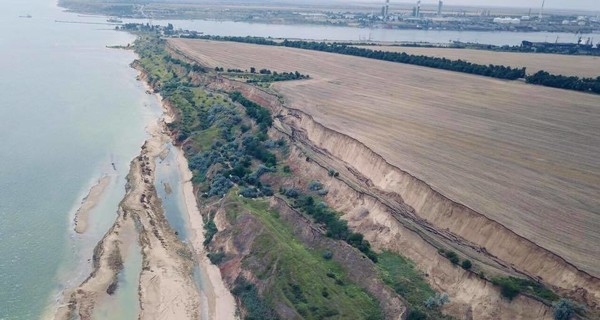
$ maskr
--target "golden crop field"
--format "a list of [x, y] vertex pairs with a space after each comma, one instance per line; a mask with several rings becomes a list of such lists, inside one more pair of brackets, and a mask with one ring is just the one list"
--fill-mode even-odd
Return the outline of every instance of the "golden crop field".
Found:
[[415, 66], [298, 49], [225, 42], [173, 39], [169, 43], [205, 65], [239, 69], [266, 68], [280, 72], [297, 71], [312, 76], [311, 80], [281, 82], [273, 86], [286, 100], [289, 106], [307, 112], [323, 125], [357, 139], [385, 158], [388, 162], [428, 183], [446, 196], [494, 219], [521, 235], [554, 252], [594, 275], [600, 275], [600, 129], [600, 96], [530, 85], [517, 81], [507, 81]]
[[408, 54], [447, 58], [453, 60], [461, 59], [474, 63], [487, 65], [489, 64], [502, 65], [514, 67], [527, 67], [527, 74], [532, 74], [542, 70], [555, 74], [559, 74], [571, 76], [590, 77], [595, 78], [600, 76], [600, 57], [588, 56], [576, 56], [552, 54], [519, 53], [515, 52], [497, 52], [481, 50], [442, 48], [425, 48], [409, 47], [387, 46], [357, 46], [369, 49], [396, 52], [405, 52]]

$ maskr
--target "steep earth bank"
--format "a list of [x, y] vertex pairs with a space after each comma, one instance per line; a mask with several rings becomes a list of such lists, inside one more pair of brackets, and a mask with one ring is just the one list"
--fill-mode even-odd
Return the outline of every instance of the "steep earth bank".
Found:
[[[440, 228], [420, 215], [405, 199], [402, 194], [411, 199], [419, 199], [420, 203], [413, 202], [417, 208], [424, 210], [426, 203], [433, 201], [429, 208], [444, 207], [469, 209], [452, 203], [430, 188], [430, 193], [420, 193], [426, 185], [387, 163], [359, 142], [323, 127], [316, 123], [306, 114], [285, 107], [282, 98], [246, 84], [218, 77], [210, 77], [201, 80], [216, 90], [235, 91], [243, 92], [246, 97], [274, 111], [278, 129], [290, 137], [292, 141], [310, 152], [318, 152], [324, 159], [320, 169], [337, 168], [341, 174], [338, 180], [345, 189], [338, 192], [342, 196], [336, 200], [333, 196], [337, 192], [331, 192], [328, 199], [337, 209], [349, 213], [346, 217], [352, 226], [364, 234], [377, 248], [390, 250], [404, 254], [416, 262], [423, 270], [427, 270], [430, 277], [430, 283], [438, 289], [449, 293], [453, 302], [447, 309], [450, 314], [462, 318], [496, 319], [501, 318], [551, 318], [550, 307], [531, 297], [522, 296], [511, 302], [501, 298], [498, 289], [489, 282], [469, 272], [453, 267], [447, 260], [437, 253], [437, 249], [445, 247], [462, 248], [470, 255], [483, 256], [479, 260], [492, 262], [494, 269], [513, 274], [517, 273], [528, 274], [529, 267], [511, 266], [490, 251], [514, 250], [514, 245], [507, 245], [506, 241], [494, 244], [487, 244], [490, 248], [477, 244], [448, 229]], [[559, 265], [568, 270], [575, 270], [576, 278], [566, 283], [563, 293], [594, 307], [594, 299], [590, 297], [589, 282], [581, 281], [587, 276], [557, 257], [537, 246], [527, 247], [531, 252], [521, 249], [520, 254], [538, 254], [543, 259], [556, 259]], [[478, 227], [483, 231], [501, 233], [518, 244], [525, 240], [498, 224], [478, 214], [474, 220], [490, 223], [496, 228]], [[434, 238], [443, 240], [443, 244], [405, 225], [412, 223], [432, 232]], [[454, 224], [468, 224], [471, 217], [461, 217], [459, 212], [452, 211], [451, 219], [459, 221]], [[350, 200], [355, 194], [357, 199], [369, 199], [363, 207]], [[412, 183], [419, 187], [408, 187], [407, 177], [413, 179]], [[400, 189], [391, 189], [389, 181], [398, 178], [397, 182], [391, 183]], [[582, 287], [566, 286], [574, 282]], [[366, 206], [372, 206], [371, 210], [363, 210]], [[513, 256], [506, 259], [517, 262]], [[556, 279], [554, 275], [548, 280]]]
[[[360, 98], [372, 96], [367, 94], [363, 95], [360, 87], [353, 86], [360, 80], [351, 81], [358, 71], [354, 74], [336, 72], [335, 55], [319, 56], [323, 59], [328, 57], [333, 60], [323, 65], [316, 59], [302, 60], [302, 64], [316, 73], [315, 64], [331, 68], [326, 74], [342, 75], [341, 83], [347, 80], [346, 87], [340, 87], [338, 91], [333, 90], [320, 91], [320, 87], [327, 87], [329, 82], [313, 80], [288, 84], [278, 84], [273, 86], [287, 93], [284, 97], [291, 100], [282, 101], [289, 111], [290, 106], [310, 113], [308, 115], [298, 111], [299, 120], [296, 127], [304, 130], [308, 140], [316, 146], [329, 152], [336, 158], [346, 162], [354, 172], [362, 175], [362, 179], [371, 183], [370, 189], [374, 192], [396, 194], [398, 202], [414, 210], [407, 213], [407, 217], [412, 217], [420, 226], [429, 228], [440, 234], [452, 239], [453, 244], [459, 242], [467, 250], [476, 252], [483, 259], [493, 261], [494, 267], [503, 269], [505, 273], [526, 275], [535, 281], [539, 281], [552, 286], [563, 295], [584, 302], [593, 309], [598, 309], [599, 291], [598, 279], [583, 271], [566, 261], [562, 257], [573, 259], [571, 255], [575, 249], [566, 251], [541, 241], [541, 237], [555, 240], [564, 237], [570, 237], [568, 232], [541, 232], [549, 225], [553, 225], [551, 217], [560, 216], [560, 220], [570, 216], [569, 212], [573, 211], [572, 221], [581, 221], [576, 218], [577, 205], [572, 205], [563, 211], [558, 207], [571, 203], [573, 188], [558, 188], [554, 195], [542, 195], [545, 200], [555, 202], [555, 206], [542, 210], [534, 210], [535, 214], [525, 214], [526, 208], [515, 211], [506, 210], [503, 215], [501, 209], [505, 204], [507, 208], [512, 206], [511, 195], [498, 192], [494, 192], [489, 188], [479, 188], [484, 193], [488, 193], [487, 199], [497, 199], [499, 203], [489, 205], [489, 209], [477, 207], [485, 204], [483, 200], [471, 205], [479, 208], [481, 212], [476, 212], [452, 200], [399, 168], [392, 167], [382, 158], [371, 151], [369, 147], [377, 148], [377, 138], [370, 134], [363, 135], [359, 132], [367, 132], [370, 121], [365, 121], [370, 115], [377, 116], [380, 124], [383, 116], [381, 110], [387, 110], [392, 116], [394, 99], [388, 97], [404, 98], [378, 91], [372, 97], [372, 101], [378, 101], [377, 97], [388, 96], [386, 107], [369, 110], [368, 102]], [[286, 54], [295, 55], [289, 49], [284, 53], [275, 49], [256, 46], [237, 45], [233, 51], [228, 51], [229, 44], [219, 44], [224, 60], [218, 54], [213, 57], [228, 67], [240, 67], [252, 64], [256, 66], [271, 68], [286, 68], [280, 64], [286, 59], [267, 61], [273, 57]], [[340, 117], [340, 123], [336, 123], [335, 116], [330, 117], [327, 127], [342, 130], [339, 124], [347, 120], [349, 129], [345, 133], [366, 138], [372, 145], [365, 146], [349, 137], [315, 124], [310, 115], [313, 111], [316, 116], [330, 111], [338, 110]], [[215, 44], [198, 42], [192, 47], [176, 46], [192, 56], [213, 66], [215, 61], [210, 61], [210, 55], [214, 54]], [[472, 172], [481, 181], [485, 180], [486, 173], [490, 177], [492, 171], [494, 177], [510, 177], [512, 170], [501, 172], [495, 172], [491, 169], [499, 167], [491, 164]], [[543, 188], [537, 181], [527, 181], [525, 173], [517, 175], [533, 194], [541, 195]], [[438, 96], [432, 102], [431, 95], [421, 96], [420, 104], [425, 108], [442, 102], [444, 97]], [[390, 138], [384, 144], [408, 147], [412, 143], [406, 139]], [[528, 226], [542, 234], [538, 237], [534, 235], [523, 238], [511, 230], [527, 235], [521, 227]], [[458, 176], [454, 180], [446, 181], [447, 190], [456, 185], [464, 185], [469, 179]], [[435, 122], [427, 133], [440, 135], [440, 147], [449, 145], [441, 137], [445, 131], [435, 129]], [[428, 172], [441, 177], [451, 177], [453, 172], [449, 167], [447, 172], [433, 168]], [[469, 152], [465, 152], [454, 163], [456, 167], [464, 167], [469, 158]], [[352, 102], [349, 97], [362, 101], [361, 106], [356, 111], [356, 115], [352, 115]], [[322, 97], [327, 105], [322, 108], [315, 106], [314, 96]], [[500, 216], [496, 215], [505, 225], [488, 218], [484, 215], [495, 216], [490, 212], [499, 212]], [[514, 191], [515, 199], [522, 199], [528, 192]], [[593, 263], [594, 255], [584, 254], [580, 257]], [[530, 167], [529, 172], [537, 172], [544, 165]], [[268, 106], [270, 97], [261, 97], [259, 93], [255, 98], [264, 100]], [[295, 58], [302, 59], [302, 55], [310, 55], [305, 51], [299, 51]], [[356, 65], [346, 65], [342, 63], [339, 69], [356, 68]], [[503, 164], [508, 163], [508, 159], [499, 159], [498, 166], [504, 168]], [[510, 183], [506, 181], [502, 183], [502, 189], [510, 189]], [[471, 200], [480, 197], [482, 193], [472, 192]], [[587, 233], [573, 234], [573, 239], [581, 238]], [[552, 131], [540, 134], [545, 137], [552, 137]], [[385, 131], [385, 126], [377, 125], [373, 122], [373, 126]], [[490, 154], [498, 154], [498, 149], [490, 148]], [[456, 107], [463, 106], [461, 101], [454, 101]], [[515, 157], [522, 158], [526, 157], [521, 151]], [[360, 82], [364, 87], [368, 92], [368, 83]], [[446, 159], [450, 167], [454, 166], [451, 159]], [[344, 108], [338, 101], [348, 104], [348, 108]], [[275, 111], [279, 110], [277, 104], [271, 104]], [[387, 155], [394, 154], [396, 150], [388, 150]], [[520, 141], [518, 137], [512, 137], [513, 142]], [[591, 250], [593, 243], [584, 247]], [[507, 114], [503, 108], [498, 114]], [[419, 127], [413, 127], [415, 132], [420, 131]], [[519, 218], [526, 217], [527, 221], [520, 221]], [[349, 88], [353, 89], [353, 95], [348, 92]], [[404, 122], [399, 127], [411, 124]], [[413, 80], [406, 78], [402, 80], [408, 82]], [[454, 122], [462, 118], [458, 115]], [[420, 159], [416, 159], [411, 163], [417, 163]], [[540, 212], [548, 212], [543, 217]], [[537, 243], [547, 246], [541, 248]], [[429, 160], [436, 155], [430, 154]], [[378, 70], [381, 75], [384, 70]], [[380, 132], [384, 137], [386, 132]], [[531, 203], [537, 202], [532, 198]], [[313, 99], [308, 98], [313, 94]], [[402, 153], [397, 154], [402, 158]], [[422, 161], [427, 161], [425, 156]], [[427, 140], [430, 147], [431, 142]]]

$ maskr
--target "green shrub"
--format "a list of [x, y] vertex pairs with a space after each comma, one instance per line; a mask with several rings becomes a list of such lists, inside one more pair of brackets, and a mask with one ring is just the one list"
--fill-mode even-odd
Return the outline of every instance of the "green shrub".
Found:
[[415, 309], [411, 309], [407, 317], [407, 320], [425, 320], [427, 319], [427, 315], [423, 312], [419, 310]]
[[323, 184], [318, 181], [314, 180], [308, 184], [308, 189], [312, 191], [318, 191], [323, 189]]
[[521, 291], [521, 290], [518, 285], [515, 281], [512, 280], [515, 279], [511, 277], [507, 278], [499, 278], [497, 277], [492, 279], [492, 283], [495, 285], [499, 286], [501, 289], [501, 293], [502, 295], [510, 300], [514, 299]]
[[275, 320], [279, 318], [273, 308], [265, 301], [259, 295], [255, 285], [249, 282], [243, 277], [240, 276], [236, 279], [234, 288], [232, 292], [236, 297], [240, 299], [241, 303], [248, 313], [245, 319]]
[[445, 253], [445, 257], [449, 260], [454, 264], [457, 265], [460, 261], [460, 260], [457, 254], [453, 251], [446, 251]]
[[436, 293], [435, 295], [430, 297], [426, 300], [425, 305], [428, 309], [439, 309], [444, 305], [450, 302], [448, 294], [444, 293]]
[[469, 260], [467, 259], [463, 261], [461, 265], [463, 269], [468, 270], [470, 270], [472, 267], [472, 262]]
[[496, 277], [492, 279], [492, 283], [501, 287], [501, 291], [503, 296], [512, 300], [513, 298], [521, 292], [526, 292], [548, 301], [555, 301], [559, 299], [559, 296], [555, 293], [542, 285], [541, 283], [532, 281], [528, 279], [524, 279], [512, 277]]
[[270, 110], [269, 110], [254, 102], [245, 98], [240, 92], [234, 92], [229, 95], [233, 101], [241, 104], [246, 110], [247, 115], [253, 119], [254, 119], [261, 129], [261, 131], [265, 131], [272, 126], [272, 119]]
[[577, 312], [584, 312], [582, 307], [567, 299], [561, 299], [553, 304], [553, 315], [555, 320], [569, 320], [573, 318]]
[[217, 265], [218, 265], [224, 260], [225, 256], [226, 255], [222, 252], [217, 252], [215, 253], [208, 253], [207, 257], [208, 257], [212, 264]]
[[205, 237], [204, 244], [205, 246], [209, 244], [218, 231], [217, 227], [213, 220], [211, 219], [204, 225], [205, 233]]
[[297, 189], [292, 188], [290, 189], [286, 189], [284, 193], [287, 197], [294, 198], [294, 199], [299, 197], [300, 193]]

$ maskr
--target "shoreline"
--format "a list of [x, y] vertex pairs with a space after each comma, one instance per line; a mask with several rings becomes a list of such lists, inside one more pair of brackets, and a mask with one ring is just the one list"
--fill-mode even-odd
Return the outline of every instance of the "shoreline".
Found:
[[219, 267], [211, 263], [207, 256], [207, 253], [204, 247], [204, 222], [195, 197], [192, 182], [192, 173], [189, 169], [187, 160], [182, 149], [175, 145], [177, 163], [180, 173], [181, 185], [186, 207], [186, 212], [188, 216], [189, 226], [191, 232], [189, 239], [198, 260], [198, 267], [203, 270], [209, 283], [205, 284], [210, 290], [203, 290], [209, 302], [209, 310], [210, 319], [236, 319], [236, 303], [234, 297], [224, 284]]
[[[176, 153], [175, 156], [180, 177], [180, 183], [182, 195], [185, 202], [185, 207], [188, 223], [187, 227], [190, 232], [188, 240], [193, 250], [198, 267], [206, 276], [207, 283], [204, 283], [205, 289], [197, 288], [198, 292], [204, 295], [208, 303], [208, 309], [209, 319], [217, 319], [221, 320], [238, 319], [236, 315], [237, 305], [233, 296], [223, 281], [219, 267], [212, 264], [208, 258], [204, 245], [204, 222], [197, 203], [192, 182], [192, 173], [188, 166], [188, 161], [183, 150], [179, 146], [173, 145], [173, 149]], [[133, 67], [140, 73], [138, 77], [146, 89], [153, 93], [163, 110], [162, 118], [163, 128], [162, 133], [167, 140], [172, 140], [166, 125], [175, 121], [176, 116], [172, 106], [158, 93], [154, 89], [147, 81], [147, 75], [145, 71], [134, 62]]]
[[[62, 290], [54, 308], [43, 318], [68, 319], [75, 317], [82, 319], [93, 319], [97, 308], [110, 306], [108, 298], [120, 288], [119, 276], [129, 255], [128, 249], [134, 240], [139, 243], [142, 256], [137, 287], [137, 307], [138, 319], [198, 319], [201, 314], [208, 314], [209, 319], [236, 319], [237, 306], [234, 298], [222, 279], [220, 269], [209, 261], [204, 248], [204, 222], [197, 204], [191, 179], [192, 175], [181, 147], [174, 146], [186, 213], [180, 212], [187, 220], [186, 227], [189, 231], [189, 244], [180, 241], [167, 219], [155, 186], [157, 161], [163, 157], [167, 142], [172, 140], [166, 124], [174, 121], [175, 115], [170, 106], [147, 82], [146, 73], [133, 62], [132, 66], [139, 72], [137, 79], [155, 95], [164, 111], [146, 127], [147, 135], [138, 155], [131, 160], [124, 195], [118, 206], [118, 214], [110, 228], [94, 247], [91, 272], [83, 281]], [[73, 218], [73, 229], [78, 235], [88, 230], [90, 212], [98, 203], [113, 178], [104, 175], [90, 190]], [[193, 273], [196, 263], [202, 275], [203, 282], [199, 287], [194, 279]], [[207, 306], [203, 305], [202, 301], [207, 301]]]
[[110, 183], [112, 179], [109, 175], [105, 175], [99, 179], [97, 183], [91, 187], [87, 195], [82, 199], [81, 204], [75, 214], [74, 221], [74, 229], [76, 233], [81, 234], [85, 233], [87, 230], [91, 213], [105, 193], [106, 189]]
[[[181, 191], [185, 203], [185, 207], [188, 223], [187, 227], [190, 233], [188, 240], [193, 250], [197, 263], [198, 268], [202, 270], [208, 283], [204, 283], [205, 289], [198, 288], [198, 291], [203, 293], [208, 301], [208, 309], [209, 319], [229, 320], [238, 319], [236, 316], [237, 306], [235, 299], [223, 281], [219, 267], [211, 263], [207, 256], [207, 253], [204, 246], [204, 223], [202, 215], [199, 209], [192, 182], [193, 175], [189, 168], [187, 159], [184, 152], [180, 146], [173, 145], [179, 174]], [[175, 114], [170, 104], [165, 101], [159, 93], [153, 93], [164, 110], [162, 117], [164, 125], [163, 133], [167, 139], [172, 140], [165, 125], [175, 121]], [[154, 88], [149, 85], [147, 81], [147, 76], [145, 72], [142, 68], [135, 66], [134, 68], [140, 72], [139, 79], [150, 92], [154, 92]]]
[[187, 247], [177, 237], [167, 221], [159, 198], [154, 187], [156, 160], [163, 149], [168, 136], [164, 131], [160, 119], [148, 128], [149, 137], [141, 148], [140, 155], [131, 161], [125, 195], [119, 206], [118, 216], [113, 225], [94, 249], [93, 259], [93, 271], [78, 287], [66, 289], [55, 315], [55, 319], [70, 319], [77, 314], [83, 320], [94, 318], [95, 308], [119, 288], [118, 274], [123, 270], [124, 256], [131, 241], [138, 241], [141, 247], [142, 263], [140, 270], [138, 290], [139, 319], [152, 319], [165, 317], [171, 319], [197, 319], [200, 312], [200, 296], [192, 278], [193, 260], [186, 255]]

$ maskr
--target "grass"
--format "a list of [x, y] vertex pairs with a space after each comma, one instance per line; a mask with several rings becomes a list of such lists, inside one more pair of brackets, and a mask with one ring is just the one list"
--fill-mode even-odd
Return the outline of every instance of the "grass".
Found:
[[[264, 227], [263, 232], [258, 236], [253, 245], [253, 259], [258, 259], [264, 268], [254, 271], [259, 279], [269, 279], [273, 284], [270, 291], [265, 292], [268, 300], [282, 301], [291, 306], [303, 319], [381, 319], [378, 302], [361, 288], [351, 283], [345, 279], [344, 270], [337, 263], [323, 258], [323, 253], [306, 247], [297, 239], [293, 236], [289, 226], [280, 220], [277, 213], [269, 209], [267, 202], [245, 199], [238, 199], [239, 206], [252, 213], [261, 223]], [[252, 267], [251, 261], [244, 261], [247, 266]]]
[[426, 317], [421, 319], [451, 319], [450, 317], [442, 315], [440, 311], [435, 309], [428, 309], [424, 306], [427, 299], [435, 295], [436, 291], [431, 288], [427, 282], [423, 273], [417, 269], [414, 263], [406, 258], [396, 254], [387, 251], [378, 255], [378, 261], [377, 265], [379, 269], [381, 277], [385, 283], [406, 299], [410, 306], [411, 310], [416, 313], [418, 312], [422, 314]]
[[209, 149], [215, 141], [219, 139], [221, 134], [219, 127], [212, 127], [202, 131], [195, 132], [192, 138], [191, 137], [192, 144], [196, 150], [200, 150], [204, 151]]

